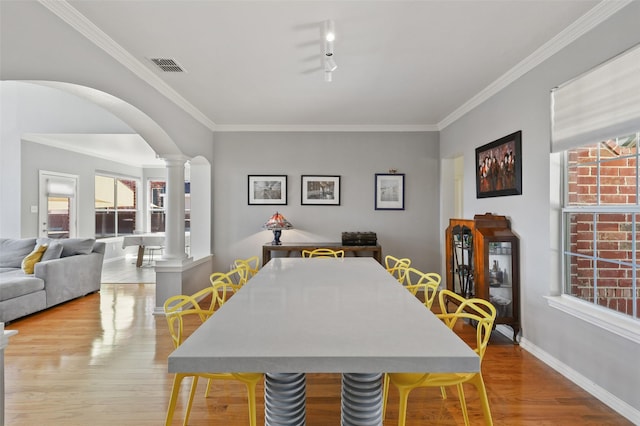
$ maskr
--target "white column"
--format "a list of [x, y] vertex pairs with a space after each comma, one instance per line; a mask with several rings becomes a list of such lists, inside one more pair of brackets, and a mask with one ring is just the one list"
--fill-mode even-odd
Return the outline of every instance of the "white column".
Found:
[[166, 156], [164, 159], [166, 164], [167, 170], [166, 201], [165, 245], [162, 259], [169, 262], [176, 261], [182, 262], [186, 257], [185, 250], [185, 231], [184, 227], [185, 215], [185, 199], [184, 184], [185, 164], [188, 158], [181, 156]]

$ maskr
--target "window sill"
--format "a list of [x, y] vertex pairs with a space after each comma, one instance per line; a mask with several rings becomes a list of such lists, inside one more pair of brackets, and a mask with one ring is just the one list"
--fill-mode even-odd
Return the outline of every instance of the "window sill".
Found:
[[640, 344], [640, 322], [625, 315], [614, 312], [610, 310], [581, 300], [567, 295], [551, 296], [546, 298], [550, 307], [554, 308], [622, 337], [636, 343]]

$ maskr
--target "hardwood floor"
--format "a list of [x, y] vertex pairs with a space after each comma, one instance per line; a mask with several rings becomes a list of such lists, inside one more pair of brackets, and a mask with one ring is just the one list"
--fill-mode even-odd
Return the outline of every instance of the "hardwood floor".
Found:
[[139, 268], [135, 266], [136, 258], [121, 258], [104, 262], [102, 270], [102, 283], [108, 283], [112, 284], [119, 283], [155, 283], [155, 270], [152, 263], [149, 263], [146, 255], [143, 266]]
[[[6, 426], [63, 425], [163, 425], [173, 376], [167, 373], [167, 359], [172, 347], [164, 318], [153, 315], [155, 286], [151, 284], [104, 284], [100, 293], [75, 300], [41, 313], [11, 323], [6, 329], [20, 330], [11, 340], [5, 354], [5, 422]], [[482, 366], [495, 425], [631, 425], [626, 420], [501, 335], [494, 333]], [[217, 381], [209, 398], [204, 398], [205, 381], [201, 381], [193, 406], [190, 425], [248, 425], [248, 418], [245, 389], [241, 383]], [[336, 374], [309, 374], [307, 380], [307, 426], [331, 426], [340, 424], [340, 376]], [[409, 398], [407, 425], [463, 425], [457, 395], [450, 389], [448, 400], [442, 400], [438, 389], [416, 389]], [[481, 412], [474, 389], [468, 386], [465, 390], [472, 425], [483, 424]], [[397, 425], [397, 392], [392, 388], [385, 425]], [[181, 424], [190, 380], [185, 380], [173, 424]], [[264, 424], [264, 405], [261, 399], [263, 388], [261, 384], [258, 389], [258, 425]], [[474, 332], [470, 326], [461, 324], [456, 331], [468, 340]]]

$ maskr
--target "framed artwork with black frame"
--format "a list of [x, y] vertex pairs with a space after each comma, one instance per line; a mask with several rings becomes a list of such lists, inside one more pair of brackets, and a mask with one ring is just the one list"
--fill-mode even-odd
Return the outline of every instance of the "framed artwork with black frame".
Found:
[[340, 205], [340, 183], [341, 177], [333, 175], [301, 175], [301, 205]]
[[476, 169], [476, 186], [477, 198], [495, 197], [522, 194], [522, 161], [521, 146], [522, 132], [518, 131], [475, 149]]
[[287, 175], [248, 175], [248, 205], [287, 205]]
[[378, 173], [375, 176], [375, 210], [404, 210], [404, 204], [405, 186], [404, 182], [405, 176], [404, 174], [391, 173], [388, 174]]

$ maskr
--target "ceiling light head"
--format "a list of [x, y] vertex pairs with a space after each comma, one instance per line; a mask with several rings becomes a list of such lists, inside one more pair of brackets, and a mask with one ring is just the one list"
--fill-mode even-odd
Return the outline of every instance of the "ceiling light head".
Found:
[[332, 72], [336, 70], [337, 69], [337, 65], [335, 61], [332, 57], [327, 57], [329, 58], [326, 58], [324, 65], [325, 72]]
[[325, 71], [324, 74], [324, 78], [325, 82], [332, 82], [332, 72], [328, 71]]

